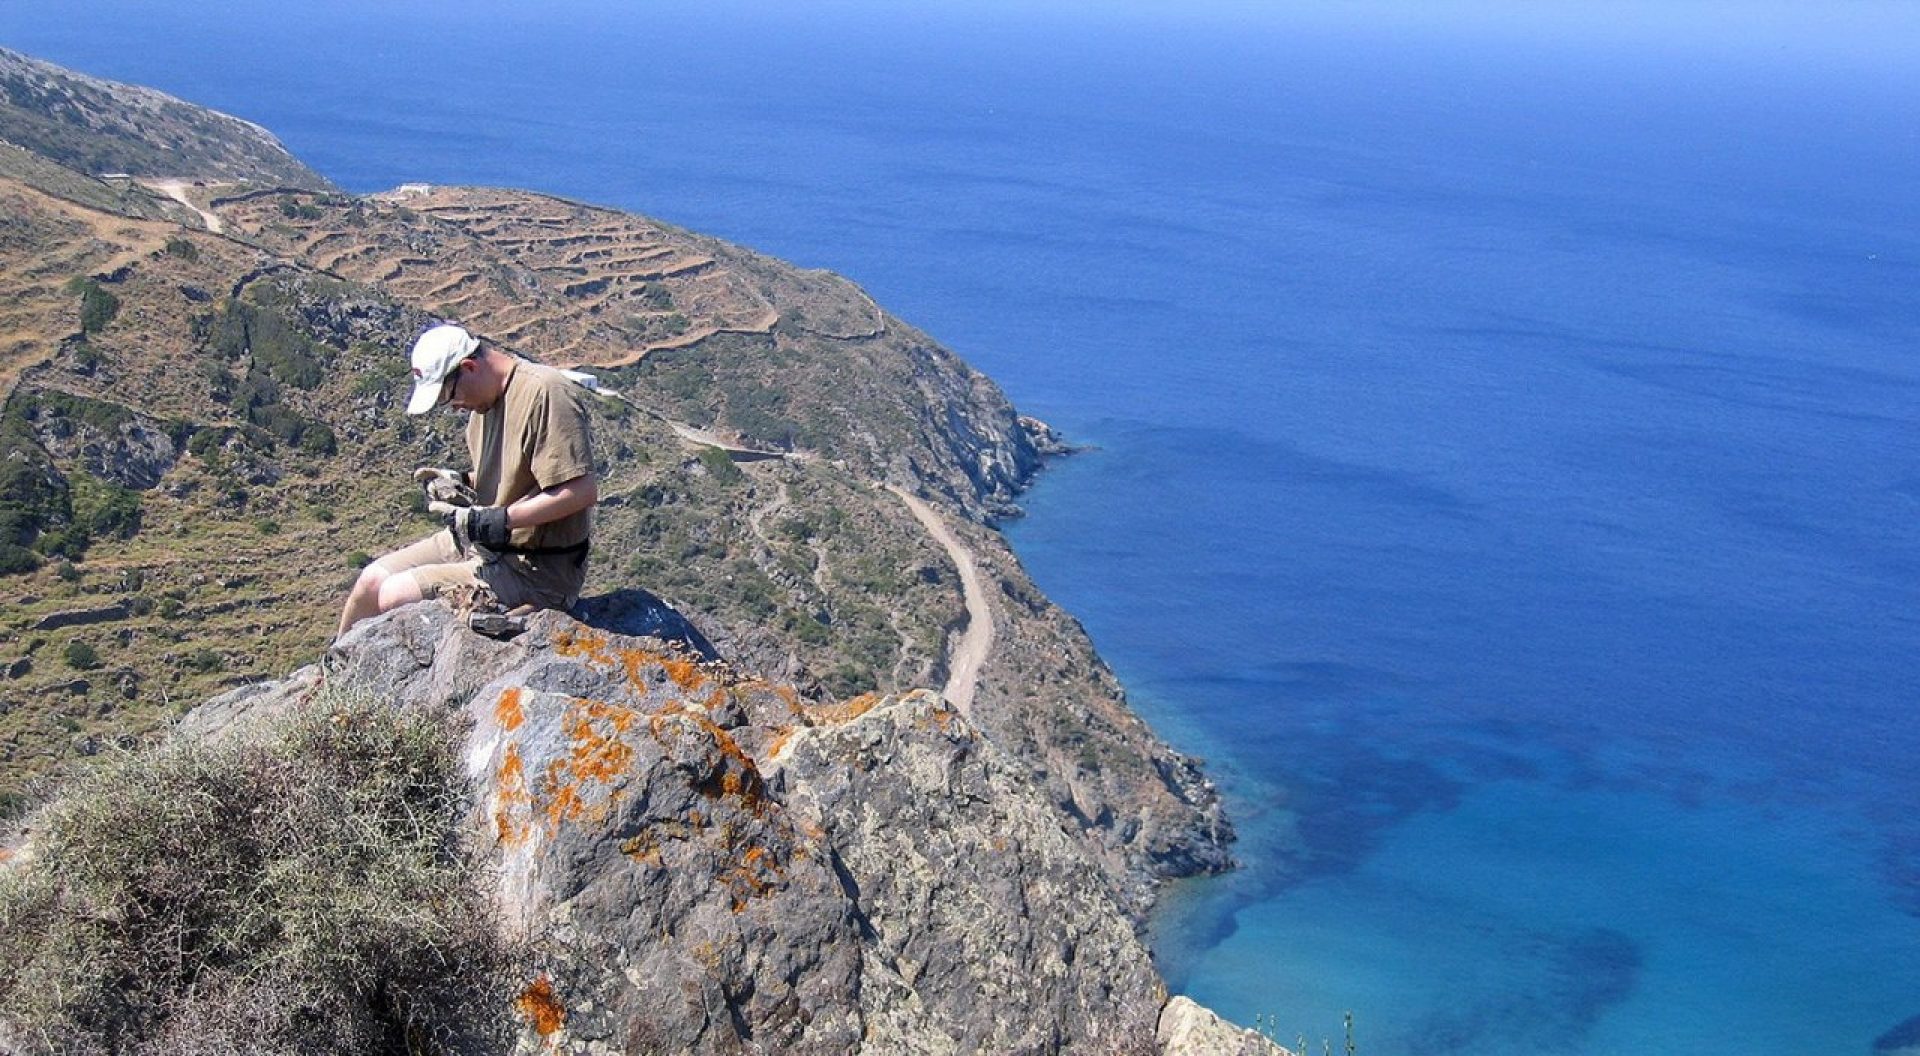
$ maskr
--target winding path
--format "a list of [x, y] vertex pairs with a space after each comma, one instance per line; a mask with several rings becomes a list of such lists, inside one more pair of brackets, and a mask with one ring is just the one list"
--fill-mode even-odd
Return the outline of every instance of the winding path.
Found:
[[208, 231], [221, 235], [225, 230], [223, 221], [216, 215], [192, 201], [185, 190], [193, 182], [188, 179], [168, 178], [166, 179], [143, 179], [138, 181], [143, 185], [166, 195], [192, 210], [201, 217]]
[[[960, 576], [967, 618], [966, 625], [947, 655], [949, 675], [941, 695], [965, 716], [971, 717], [971, 707], [976, 695], [980, 674], [994, 642], [995, 628], [981, 574], [974, 556], [929, 504], [894, 484], [881, 485], [902, 501], [929, 534], [945, 550]], [[675, 433], [688, 442], [722, 449], [736, 462], [783, 458], [809, 459], [805, 453], [772, 451], [743, 447], [713, 433], [661, 417]]]
[[931, 506], [895, 485], [887, 484], [886, 489], [901, 499], [934, 539], [944, 548], [959, 572], [968, 619], [966, 627], [949, 653], [949, 677], [941, 695], [961, 713], [970, 717], [980, 672], [992, 646], [995, 630], [981, 576], [973, 556]]

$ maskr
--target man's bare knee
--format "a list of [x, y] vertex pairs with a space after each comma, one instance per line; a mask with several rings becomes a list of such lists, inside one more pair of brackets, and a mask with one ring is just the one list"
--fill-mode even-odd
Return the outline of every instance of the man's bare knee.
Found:
[[378, 610], [383, 613], [403, 605], [422, 600], [424, 595], [415, 577], [409, 572], [384, 574], [377, 588]]
[[382, 585], [392, 574], [375, 561], [362, 567], [352, 588], [354, 593], [362, 593], [370, 599], [377, 598]]

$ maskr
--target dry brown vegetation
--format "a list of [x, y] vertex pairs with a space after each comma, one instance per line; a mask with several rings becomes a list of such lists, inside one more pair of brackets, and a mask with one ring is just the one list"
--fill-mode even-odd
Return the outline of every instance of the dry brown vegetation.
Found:
[[186, 1054], [405, 1054], [470, 1051], [476, 1039], [506, 1036], [511, 950], [501, 938], [478, 882], [478, 854], [465, 848], [466, 787], [447, 717], [334, 694], [315, 700], [289, 720], [246, 739], [214, 744], [179, 742], [146, 753], [117, 755], [73, 787], [40, 820], [33, 857], [0, 872], [0, 1048], [19, 1053]]

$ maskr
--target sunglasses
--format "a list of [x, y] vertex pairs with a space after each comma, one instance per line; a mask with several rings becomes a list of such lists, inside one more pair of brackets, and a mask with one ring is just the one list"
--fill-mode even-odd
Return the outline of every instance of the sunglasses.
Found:
[[438, 401], [439, 405], [449, 404], [456, 394], [461, 375], [460, 364], [456, 363], [444, 382]]

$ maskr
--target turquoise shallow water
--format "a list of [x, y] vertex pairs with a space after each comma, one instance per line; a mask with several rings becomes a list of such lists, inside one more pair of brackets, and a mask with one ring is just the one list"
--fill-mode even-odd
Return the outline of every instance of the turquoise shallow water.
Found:
[[1895, 4], [1349, 5], [911, 7], [719, 5], [194, 5], [16, 3], [0, 14], [0, 42], [246, 114], [351, 190], [418, 180], [513, 184], [614, 203], [846, 274], [1001, 381], [1020, 405], [1097, 448], [1051, 469], [1009, 535], [1043, 587], [1083, 620], [1157, 729], [1210, 760], [1242, 832], [1242, 872], [1176, 889], [1155, 926], [1155, 951], [1173, 984], [1244, 1022], [1273, 1016], [1282, 1034], [1339, 1037], [1340, 1012], [1355, 1010], [1362, 1053], [1861, 1053], [1920, 1007], [1920, 846], [1916, 778], [1920, 564], [1920, 10]]

